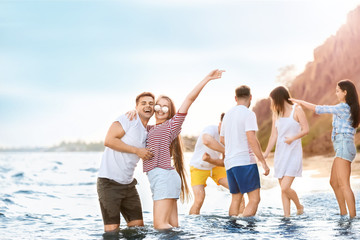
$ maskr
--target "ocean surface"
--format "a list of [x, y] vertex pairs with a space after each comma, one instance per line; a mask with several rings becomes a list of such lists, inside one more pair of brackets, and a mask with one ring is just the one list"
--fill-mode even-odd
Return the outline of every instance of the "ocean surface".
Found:
[[[137, 187], [142, 201], [145, 226], [140, 228], [127, 228], [124, 219], [121, 219], [121, 230], [118, 236], [103, 235], [103, 225], [96, 190], [96, 181], [102, 153], [0, 153], [0, 239], [360, 239], [360, 218], [351, 220], [339, 217], [337, 202], [328, 182], [329, 178], [311, 178], [311, 172], [303, 172], [303, 177], [295, 180], [293, 187], [298, 193], [300, 199], [305, 208], [305, 213], [299, 217], [295, 215], [296, 209], [292, 205], [292, 217], [288, 219], [283, 219], [280, 192], [277, 181], [272, 176], [262, 177], [261, 202], [256, 216], [252, 218], [228, 218], [228, 209], [231, 197], [227, 189], [217, 186], [210, 179], [206, 188], [206, 197], [200, 216], [189, 216], [188, 212], [192, 203], [178, 204], [180, 227], [169, 231], [161, 232], [154, 230], [152, 224], [152, 202], [150, 189], [146, 175], [142, 173], [142, 166], [139, 162], [135, 175], [139, 183]], [[360, 179], [352, 178], [352, 187], [356, 197], [357, 211], [360, 215]], [[188, 161], [192, 153], [185, 153]]]

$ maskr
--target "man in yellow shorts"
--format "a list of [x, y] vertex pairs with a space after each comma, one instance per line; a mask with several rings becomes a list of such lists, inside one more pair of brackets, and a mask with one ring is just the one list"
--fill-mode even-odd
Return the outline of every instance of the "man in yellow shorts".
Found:
[[[224, 166], [224, 162], [222, 158], [221, 159], [221, 154], [224, 154], [224, 147], [219, 140], [220, 136], [219, 136], [222, 120], [225, 114], [222, 112], [219, 125], [211, 125], [205, 128], [201, 133], [196, 143], [194, 151], [192, 158], [190, 162], [191, 184], [193, 191], [195, 199], [193, 204], [190, 210], [189, 214], [200, 214], [200, 210], [204, 201], [205, 197], [205, 192], [206, 182], [209, 176], [211, 177], [217, 185], [221, 185], [229, 190], [228, 183], [226, 173]], [[241, 204], [240, 213], [245, 204]]]

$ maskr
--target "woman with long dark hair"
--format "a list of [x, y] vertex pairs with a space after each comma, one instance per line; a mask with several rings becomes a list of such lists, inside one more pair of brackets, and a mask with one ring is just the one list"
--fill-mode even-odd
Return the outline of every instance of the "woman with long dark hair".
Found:
[[328, 113], [333, 115], [332, 130], [332, 140], [335, 152], [335, 158], [332, 166], [330, 180], [330, 184], [335, 194], [340, 209], [340, 213], [343, 217], [349, 211], [350, 218], [354, 218], [356, 214], [355, 198], [350, 184], [351, 164], [356, 155], [356, 147], [354, 141], [354, 136], [360, 120], [360, 109], [358, 95], [355, 86], [351, 80], [346, 79], [338, 82], [336, 88], [336, 94], [339, 104], [335, 105], [325, 106], [315, 105], [301, 100], [291, 99], [290, 100], [299, 104], [310, 110], [314, 111], [318, 114]]
[[284, 213], [284, 217], [290, 217], [290, 206], [291, 200], [295, 203], [297, 210], [297, 214], [303, 214], [303, 207], [300, 203], [297, 193], [291, 187], [295, 177], [301, 177], [302, 173], [302, 157], [303, 155], [301, 142], [301, 138], [306, 135], [309, 131], [308, 123], [305, 115], [301, 107], [294, 104], [289, 100], [290, 94], [288, 90], [284, 87], [281, 86], [276, 88], [270, 93], [271, 105], [273, 114], [272, 121], [272, 130], [268, 145], [264, 154], [265, 159], [274, 147], [276, 142], [276, 148], [274, 156], [274, 177], [278, 178], [281, 189], [281, 195]]

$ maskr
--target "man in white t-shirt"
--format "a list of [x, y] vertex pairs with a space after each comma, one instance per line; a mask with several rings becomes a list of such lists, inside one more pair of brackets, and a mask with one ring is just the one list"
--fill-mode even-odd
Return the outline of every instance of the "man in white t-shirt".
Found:
[[[196, 143], [193, 155], [190, 161], [191, 184], [194, 195], [194, 203], [190, 209], [189, 214], [200, 214], [200, 210], [204, 201], [205, 197], [205, 192], [206, 182], [209, 177], [211, 177], [215, 183], [229, 189], [227, 180], [226, 175], [226, 171], [224, 167], [224, 161], [221, 157], [225, 150], [223, 145], [219, 142], [221, 123], [225, 114], [226, 113], [222, 113], [220, 119], [218, 126], [214, 125], [207, 126], [201, 133]], [[242, 212], [244, 205], [243, 203], [239, 212]]]
[[225, 145], [225, 154], [224, 165], [225, 165], [230, 192], [232, 194], [233, 200], [237, 202], [229, 211], [230, 216], [235, 216], [239, 215], [239, 206], [243, 198], [243, 194], [247, 193], [249, 201], [244, 210], [242, 215], [245, 217], [255, 215], [260, 201], [260, 181], [258, 169], [255, 156], [258, 158], [265, 172], [264, 175], [268, 175], [270, 171], [262, 154], [261, 148], [255, 133], [258, 129], [256, 117], [255, 113], [249, 109], [252, 97], [249, 86], [242, 85], [235, 90], [236, 95], [235, 98], [237, 105], [229, 110], [225, 115], [222, 123], [220, 135], [220, 142]]
[[139, 117], [131, 120], [124, 114], [117, 118], [110, 127], [106, 136], [104, 144], [106, 146], [103, 154], [98, 176], [97, 184], [97, 188], [99, 199], [104, 225], [105, 232], [119, 231], [120, 221], [120, 212], [126, 221], [128, 226], [143, 226], [143, 220], [141, 204], [139, 196], [135, 186], [137, 182], [134, 176], [135, 168], [140, 158], [146, 160], [152, 157], [151, 151], [145, 148], [147, 136], [147, 124], [154, 112], [154, 106], [155, 98], [153, 94], [145, 91], [136, 97], [136, 109]]

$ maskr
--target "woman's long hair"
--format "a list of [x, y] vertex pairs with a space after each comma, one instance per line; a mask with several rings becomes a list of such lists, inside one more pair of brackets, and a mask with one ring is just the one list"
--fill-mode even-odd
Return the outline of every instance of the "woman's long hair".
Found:
[[272, 100], [272, 108], [273, 112], [275, 112], [277, 116], [282, 116], [284, 115], [285, 107], [285, 102], [290, 103], [288, 104], [293, 105], [293, 103], [288, 99], [291, 97], [289, 92], [285, 87], [281, 86], [280, 86], [276, 88], [271, 91], [270, 96]]
[[360, 119], [359, 102], [358, 96], [355, 85], [354, 85], [352, 81], [348, 79], [345, 79], [338, 82], [338, 85], [341, 90], [347, 92], [345, 99], [346, 103], [350, 106], [351, 117], [352, 121], [352, 127], [357, 128], [359, 124]]
[[[180, 135], [180, 133], [173, 141], [170, 146], [170, 155], [173, 159], [174, 163], [174, 166], [176, 170], [180, 176], [182, 184], [181, 185], [181, 191], [180, 198], [181, 202], [188, 201], [190, 198], [190, 193], [186, 178], [186, 173], [184, 164], [184, 160], [182, 147], [182, 143]], [[176, 114], [176, 110], [175, 106], [173, 102], [169, 97], [165, 96], [159, 96], [156, 102], [160, 99], [165, 99], [168, 101], [169, 105], [169, 112], [168, 119], [170, 119]]]

